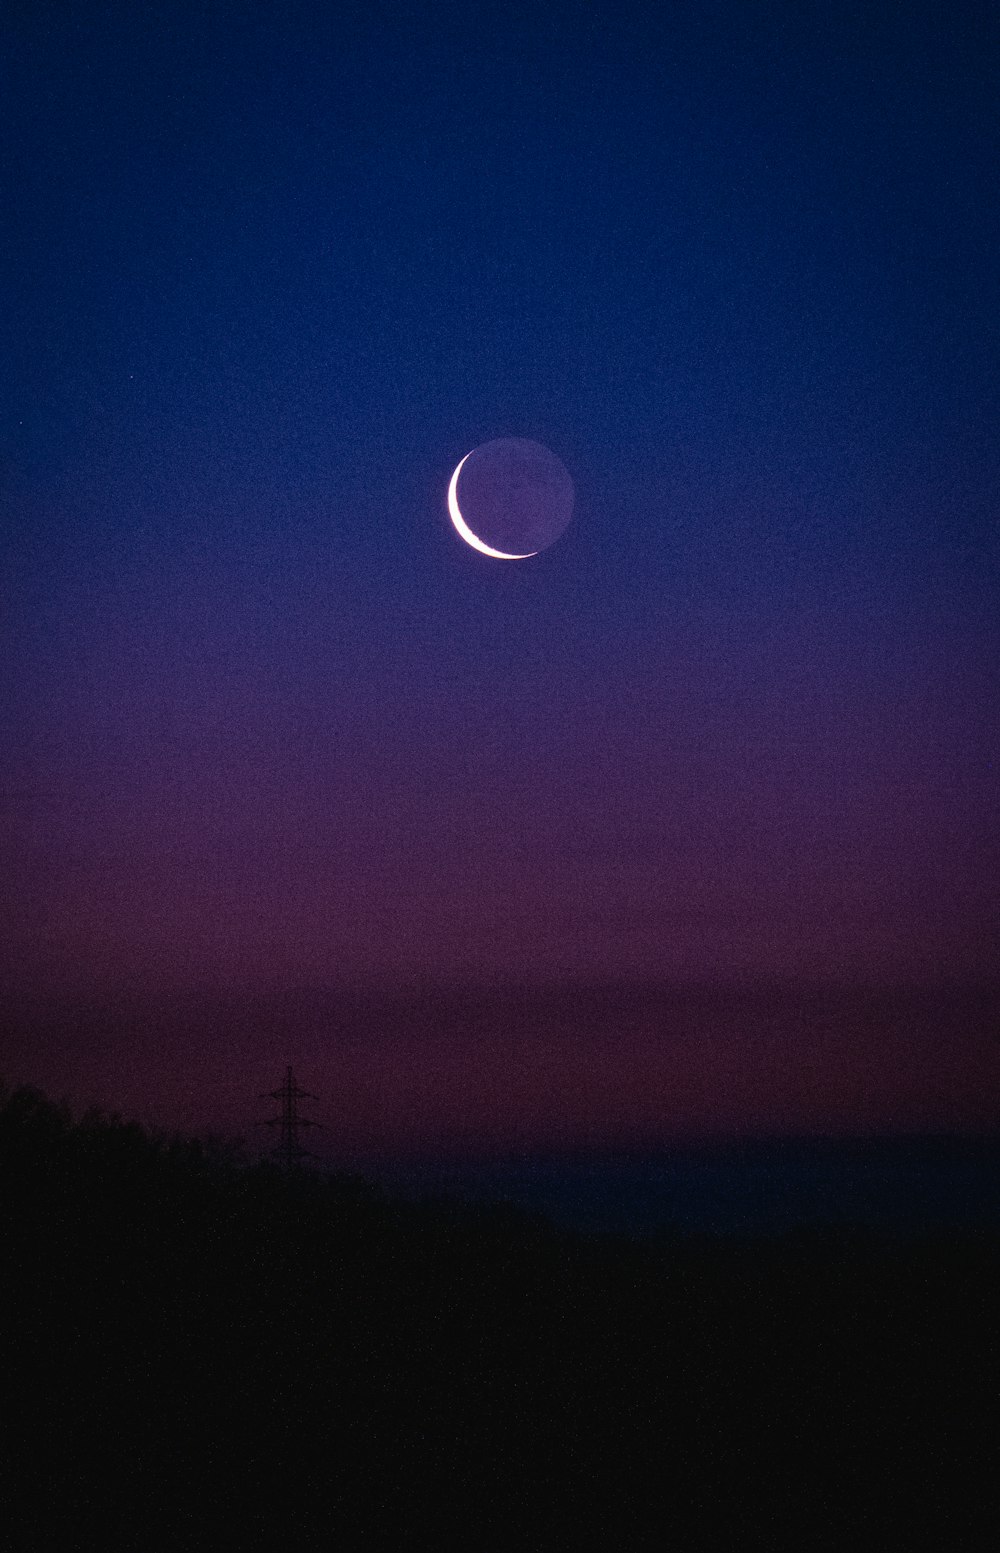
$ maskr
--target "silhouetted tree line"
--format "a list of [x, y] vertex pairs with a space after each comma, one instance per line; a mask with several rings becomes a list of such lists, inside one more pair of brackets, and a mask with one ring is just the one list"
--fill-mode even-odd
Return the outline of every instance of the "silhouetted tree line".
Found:
[[893, 1241], [858, 1233], [792, 1235], [751, 1245], [692, 1239], [642, 1245], [569, 1235], [513, 1211], [396, 1203], [358, 1180], [245, 1164], [219, 1144], [153, 1136], [136, 1125], [92, 1112], [78, 1120], [33, 1089], [0, 1093], [0, 1202], [4, 1473], [0, 1544], [14, 1549], [264, 1547], [489, 1549], [843, 1547], [848, 1537], [877, 1548], [993, 1546], [998, 1479], [998, 1240], [985, 1232]]

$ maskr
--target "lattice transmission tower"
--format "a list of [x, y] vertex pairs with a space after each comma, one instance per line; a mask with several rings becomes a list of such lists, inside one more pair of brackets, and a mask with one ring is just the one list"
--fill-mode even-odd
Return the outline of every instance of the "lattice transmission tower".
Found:
[[282, 1087], [259, 1097], [279, 1100], [281, 1107], [279, 1114], [264, 1121], [260, 1125], [279, 1128], [279, 1141], [269, 1153], [287, 1167], [292, 1167], [305, 1158], [315, 1158], [313, 1154], [300, 1143], [299, 1129], [313, 1127], [322, 1128], [322, 1124], [298, 1114], [298, 1101], [302, 1099], [317, 1099], [318, 1097], [298, 1087], [295, 1081], [292, 1066], [286, 1068], [285, 1080]]

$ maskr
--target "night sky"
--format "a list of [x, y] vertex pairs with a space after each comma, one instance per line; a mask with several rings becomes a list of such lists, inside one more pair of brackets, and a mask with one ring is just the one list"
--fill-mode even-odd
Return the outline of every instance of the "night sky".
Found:
[[[700, 3], [635, 7], [105, 4], [14, 6], [3, 59], [1, 442], [4, 582], [0, 762], [6, 1073], [168, 1124], [246, 1126], [289, 1060], [352, 1147], [554, 1144], [774, 1130], [969, 1128], [995, 1121], [1000, 893], [1000, 539], [998, 535], [998, 31], [989, 6]], [[450, 472], [473, 446], [507, 436], [534, 439], [558, 454], [577, 488], [574, 522], [554, 547], [527, 562], [496, 563], [462, 545], [446, 517]]]

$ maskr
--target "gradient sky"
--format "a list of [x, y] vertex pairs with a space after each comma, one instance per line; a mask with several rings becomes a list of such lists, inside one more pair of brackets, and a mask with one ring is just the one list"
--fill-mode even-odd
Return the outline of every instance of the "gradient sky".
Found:
[[[1000, 911], [1000, 539], [998, 535], [998, 29], [991, 7], [715, 3], [595, 9], [575, 6], [105, 5], [15, 6], [3, 63], [3, 673], [0, 738], [5, 986], [15, 1001], [134, 994], [297, 997], [296, 988], [614, 986], [622, 999], [650, 983], [982, 986], [996, 980]], [[470, 447], [507, 435], [545, 442], [575, 478], [577, 515], [560, 543], [529, 563], [494, 563], [461, 544], [446, 520], [447, 479]], [[644, 1064], [665, 1062], [661, 1027], [627, 1061], [633, 1101], [608, 1110], [609, 1057], [574, 1112], [551, 1086], [539, 1137], [578, 1114], [605, 1132], [823, 1121], [823, 1105], [740, 1106], [695, 1040], [684, 1071], [705, 1097], [675, 1115], [676, 1074], [652, 1117]], [[142, 1044], [118, 1014], [105, 1044], [65, 1023], [16, 1027], [15, 1073], [187, 1115], [156, 1062], [121, 1080]], [[250, 1091], [296, 1057], [295, 1035], [231, 1018], [166, 1043], [171, 1073], [211, 1041], [213, 1071], [245, 1063]], [[954, 1085], [931, 1063], [910, 1090], [910, 1121], [968, 1120], [990, 1072], [982, 1041], [996, 1001], [953, 1047]], [[345, 1086], [332, 1041], [325, 1068], [311, 1034], [309, 1088]], [[880, 1107], [854, 1107], [859, 1126], [898, 1121], [891, 1090]], [[467, 1034], [464, 1061], [473, 1089], [490, 1038]], [[508, 1081], [493, 1120], [532, 1112]], [[362, 1050], [382, 1052], [376, 1022], [354, 1010]], [[426, 1096], [413, 1127], [446, 1125]], [[591, 1039], [610, 1039], [589, 1003]]]

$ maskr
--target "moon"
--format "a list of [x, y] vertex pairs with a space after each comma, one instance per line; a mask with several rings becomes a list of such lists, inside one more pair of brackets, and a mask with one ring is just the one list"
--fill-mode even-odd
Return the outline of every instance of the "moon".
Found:
[[449, 516], [459, 536], [480, 553], [499, 560], [518, 560], [532, 558], [557, 540], [571, 521], [574, 497], [572, 480], [561, 461], [545, 446], [527, 439], [507, 438], [485, 443], [464, 456], [452, 474], [447, 501]]

